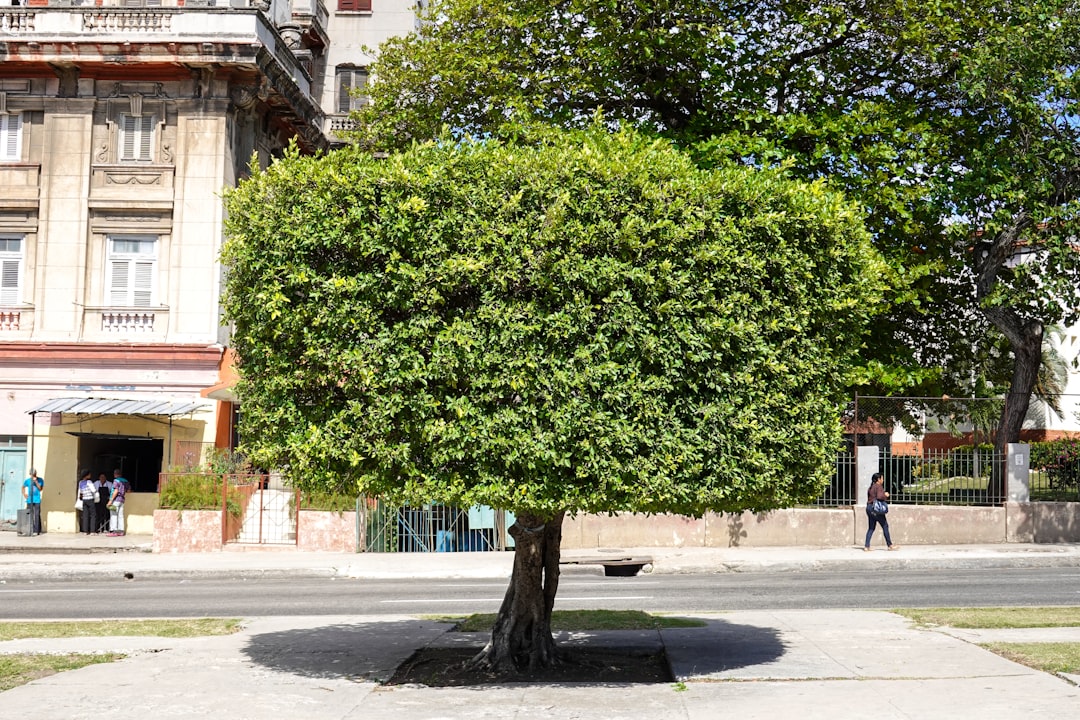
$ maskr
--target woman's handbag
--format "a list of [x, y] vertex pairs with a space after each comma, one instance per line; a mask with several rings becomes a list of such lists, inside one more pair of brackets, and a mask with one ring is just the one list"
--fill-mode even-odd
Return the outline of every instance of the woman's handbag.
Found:
[[82, 510], [83, 508], [83, 502], [82, 498], [78, 498], [75, 502], [74, 507], [77, 510]]
[[881, 500], [875, 500], [867, 507], [872, 514], [879, 515], [884, 515], [888, 513], [888, 504]]

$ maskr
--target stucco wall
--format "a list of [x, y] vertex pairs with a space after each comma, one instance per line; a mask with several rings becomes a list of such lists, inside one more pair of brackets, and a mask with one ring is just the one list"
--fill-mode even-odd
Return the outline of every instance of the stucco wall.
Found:
[[851, 509], [815, 509], [793, 508], [760, 513], [718, 514], [707, 515], [708, 529], [708, 547], [767, 546], [792, 546], [813, 545], [832, 546], [849, 544], [852, 540]]
[[355, 552], [357, 532], [355, 512], [330, 512], [302, 510], [299, 515], [297, 539], [297, 549], [304, 551], [339, 552]]
[[[563, 550], [662, 547], [745, 547], [808, 546], [829, 547], [861, 545], [868, 525], [863, 507], [835, 509], [787, 509], [763, 513], [711, 514], [699, 519], [668, 515], [654, 516], [623, 514], [613, 516], [581, 515], [565, 519], [562, 546]], [[1047, 543], [1080, 542], [1080, 503], [1012, 503], [1004, 507], [942, 507], [894, 506], [888, 516], [894, 542], [902, 545], [1031, 542]], [[199, 552], [221, 550], [221, 512], [156, 510], [154, 514], [154, 552]], [[352, 512], [340, 513], [301, 511], [297, 549], [303, 551], [356, 552], [356, 515]], [[884, 542], [879, 530], [874, 543]]]
[[[564, 525], [562, 549], [593, 549], [639, 547], [739, 547], [813, 546], [830, 547], [862, 544], [868, 524], [864, 507], [824, 509], [787, 509], [763, 513], [711, 514], [699, 519], [665, 515], [655, 516], [620, 514], [612, 516], [584, 515], [567, 519]], [[888, 516], [892, 538], [896, 544], [977, 544], [1015, 542], [1059, 543], [1080, 541], [1080, 503], [1011, 503], [1006, 506], [984, 507], [918, 506], [893, 505]], [[874, 542], [884, 542], [879, 529]]]
[[152, 550], [156, 553], [201, 552], [219, 551], [222, 547], [221, 510], [169, 510], [157, 509], [153, 515], [153, 539]]
[[1080, 541], [1080, 503], [1055, 503], [1045, 502], [1032, 504], [1032, 511], [1033, 541], [1039, 543], [1053, 543], [1076, 542]]

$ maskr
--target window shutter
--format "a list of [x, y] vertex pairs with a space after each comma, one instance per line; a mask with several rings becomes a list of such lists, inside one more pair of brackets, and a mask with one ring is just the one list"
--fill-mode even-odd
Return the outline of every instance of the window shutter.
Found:
[[121, 115], [121, 133], [122, 137], [121, 146], [121, 160], [130, 160], [135, 159], [135, 117], [128, 115]]
[[7, 160], [20, 160], [20, 146], [21, 124], [22, 117], [20, 113], [0, 115], [0, 159]]
[[120, 132], [121, 136], [120, 149], [120, 161], [152, 161], [152, 145], [155, 116], [151, 115], [134, 116], [130, 115], [122, 115], [120, 121]]
[[351, 104], [351, 98], [350, 94], [351, 88], [351, 72], [342, 70], [338, 72], [339, 93], [338, 91], [338, 112], [349, 112]]
[[16, 305], [19, 301], [19, 296], [20, 264], [18, 260], [12, 259], [5, 259], [0, 264], [0, 306], [11, 306]]
[[138, 307], [149, 307], [152, 303], [153, 277], [154, 262], [150, 261], [134, 261], [134, 276], [132, 286], [132, 305]]
[[346, 113], [354, 109], [358, 109], [367, 105], [368, 100], [366, 95], [356, 95], [355, 91], [365, 92], [368, 78], [368, 71], [364, 68], [347, 68], [337, 70], [338, 84], [338, 112]]
[[115, 306], [124, 306], [128, 305], [128, 289], [129, 285], [128, 278], [131, 261], [127, 260], [114, 260], [110, 262], [110, 280], [109, 284], [110, 300], [110, 305]]
[[338, 11], [371, 11], [372, 7], [371, 0], [338, 0]]
[[154, 120], [154, 116], [147, 115], [140, 117], [139, 152], [137, 159], [148, 161], [152, 160], [152, 149], [151, 145], [153, 134]]

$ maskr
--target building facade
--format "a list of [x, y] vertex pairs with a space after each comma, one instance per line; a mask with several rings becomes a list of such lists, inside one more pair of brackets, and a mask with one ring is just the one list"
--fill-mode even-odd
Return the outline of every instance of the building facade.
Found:
[[0, 527], [12, 525], [21, 502], [21, 484], [32, 466], [47, 480], [41, 509], [46, 531], [75, 531], [75, 479], [82, 468], [109, 474], [118, 467], [134, 486], [128, 503], [129, 531], [150, 532], [159, 471], [198, 463], [209, 446], [228, 446], [234, 406], [222, 401], [221, 378], [228, 373], [227, 332], [221, 322], [222, 191], [244, 176], [252, 159], [264, 167], [293, 140], [308, 153], [330, 149], [366, 81], [370, 53], [384, 38], [414, 29], [413, 3], [402, 0], [331, 0], [269, 0], [0, 0], [0, 481]]

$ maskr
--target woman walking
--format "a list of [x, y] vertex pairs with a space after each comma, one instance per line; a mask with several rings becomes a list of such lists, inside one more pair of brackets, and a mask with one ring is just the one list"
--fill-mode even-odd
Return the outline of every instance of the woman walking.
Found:
[[867, 496], [866, 512], [868, 519], [868, 527], [864, 544], [864, 551], [870, 551], [871, 540], [877, 525], [880, 524], [889, 550], [896, 550], [900, 547], [893, 544], [886, 515], [882, 513], [876, 513], [871, 510], [876, 501], [886, 502], [891, 495], [884, 489], [882, 473], [878, 472], [873, 474]]

